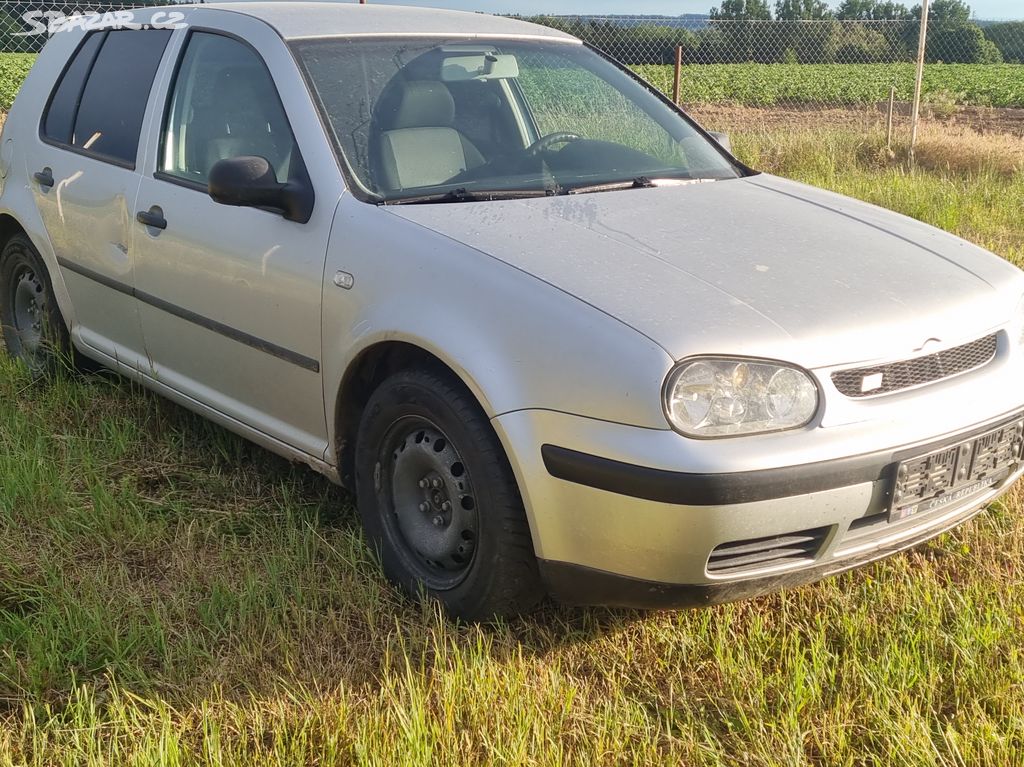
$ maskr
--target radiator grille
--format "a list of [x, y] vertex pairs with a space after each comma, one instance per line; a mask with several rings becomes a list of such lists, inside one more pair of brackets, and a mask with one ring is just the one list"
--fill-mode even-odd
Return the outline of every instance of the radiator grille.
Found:
[[737, 541], [720, 545], [712, 551], [707, 566], [707, 573], [715, 575], [737, 575], [747, 571], [759, 570], [780, 565], [791, 564], [813, 560], [825, 542], [831, 528], [824, 527], [778, 536]]
[[838, 371], [832, 374], [832, 380], [838, 390], [847, 397], [858, 398], [895, 392], [938, 381], [982, 367], [994, 358], [997, 348], [997, 334], [992, 334], [979, 340], [937, 353], [916, 358], [877, 366]]

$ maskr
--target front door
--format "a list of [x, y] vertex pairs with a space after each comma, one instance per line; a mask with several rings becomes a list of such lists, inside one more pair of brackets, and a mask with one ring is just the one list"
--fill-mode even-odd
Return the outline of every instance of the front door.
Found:
[[160, 143], [156, 174], [143, 178], [137, 206], [144, 219], [139, 225], [136, 292], [145, 342], [157, 380], [222, 413], [306, 453], [322, 456], [327, 442], [321, 371], [321, 292], [329, 226], [289, 222], [277, 211], [216, 204], [207, 193], [209, 171], [218, 160], [257, 155], [268, 159], [282, 183], [299, 177], [309, 184], [303, 160], [269, 70], [254, 49], [236, 38], [197, 30], [188, 35], [169, 94]]

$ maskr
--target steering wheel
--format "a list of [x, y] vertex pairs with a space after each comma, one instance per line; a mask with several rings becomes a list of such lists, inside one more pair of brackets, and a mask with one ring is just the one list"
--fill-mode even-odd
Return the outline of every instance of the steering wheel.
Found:
[[556, 132], [547, 135], [541, 138], [529, 147], [525, 152], [530, 156], [536, 156], [549, 149], [556, 144], [573, 142], [581, 140], [582, 136], [569, 132]]

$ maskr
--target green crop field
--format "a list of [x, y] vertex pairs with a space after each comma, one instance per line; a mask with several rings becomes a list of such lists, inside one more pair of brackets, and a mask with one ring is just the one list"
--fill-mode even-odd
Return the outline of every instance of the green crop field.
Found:
[[9, 108], [35, 60], [35, 54], [15, 54], [0, 54], [0, 110], [5, 110]]
[[[681, 99], [687, 103], [732, 103], [751, 106], [772, 106], [782, 104], [803, 104], [862, 105], [888, 101], [892, 85], [897, 87], [897, 100], [908, 101], [913, 97], [914, 69], [913, 64], [720, 64], [684, 66]], [[935, 95], [950, 96], [959, 104], [967, 106], [1002, 107], [1024, 107], [1024, 65], [947, 65], [933, 64], [926, 66], [923, 92], [925, 101]], [[637, 72], [667, 92], [671, 92], [673, 69], [669, 66], [637, 66]]]
[[[781, 104], [823, 103], [839, 105], [872, 104], [888, 100], [891, 86], [896, 86], [898, 100], [907, 101], [913, 94], [914, 66], [910, 64], [718, 64], [684, 66], [682, 98], [687, 103], [731, 103], [753, 106], [771, 106]], [[925, 68], [924, 99], [939, 94], [964, 106], [1009, 107], [1024, 108], [1024, 65], [932, 64]], [[35, 58], [32, 54], [0, 54], [0, 109], [8, 108]], [[671, 90], [673, 72], [671, 66], [650, 65], [634, 67], [642, 76], [667, 92]]]

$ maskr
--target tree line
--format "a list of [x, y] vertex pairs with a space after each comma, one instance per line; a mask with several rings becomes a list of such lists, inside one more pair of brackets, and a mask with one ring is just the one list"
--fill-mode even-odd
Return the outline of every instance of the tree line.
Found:
[[[673, 62], [676, 47], [682, 45], [687, 63], [884, 63], [914, 60], [918, 45], [921, 5], [910, 7], [894, 0], [843, 0], [834, 11], [824, 0], [756, 0], [724, 0], [710, 11], [710, 19], [701, 28], [689, 29], [663, 25], [652, 19], [626, 25], [615, 20], [590, 20], [584, 17], [538, 16], [531, 20], [575, 34], [628, 64], [652, 64]], [[964, 0], [933, 0], [929, 12], [929, 32], [926, 56], [930, 63], [1024, 63], [1024, 22], [1011, 22], [981, 27], [971, 20], [971, 9]], [[0, 52], [38, 51], [41, 39], [16, 35], [25, 29], [23, 14], [50, 6], [68, 13], [93, 11], [106, 5], [102, 0], [84, 0], [80, 3], [48, 3], [44, 0], [4, 0], [0, 13]], [[134, 5], [163, 5], [180, 0], [134, 0]]]
[[[626, 25], [611, 19], [598, 20], [575, 17], [541, 16], [532, 20], [570, 32], [628, 64], [671, 63], [677, 46], [682, 45], [687, 63], [884, 63], [916, 60], [919, 41], [921, 6], [910, 7], [891, 0], [843, 0], [835, 11], [823, 0], [777, 0], [771, 8], [768, 0], [723, 0], [719, 6], [711, 9], [709, 21], [700, 28], [687, 29], [660, 25], [654, 20]], [[962, 0], [935, 0], [930, 7], [926, 60], [930, 63], [1024, 63], [1024, 22], [1012, 22], [982, 27], [972, 20], [970, 7]]]

